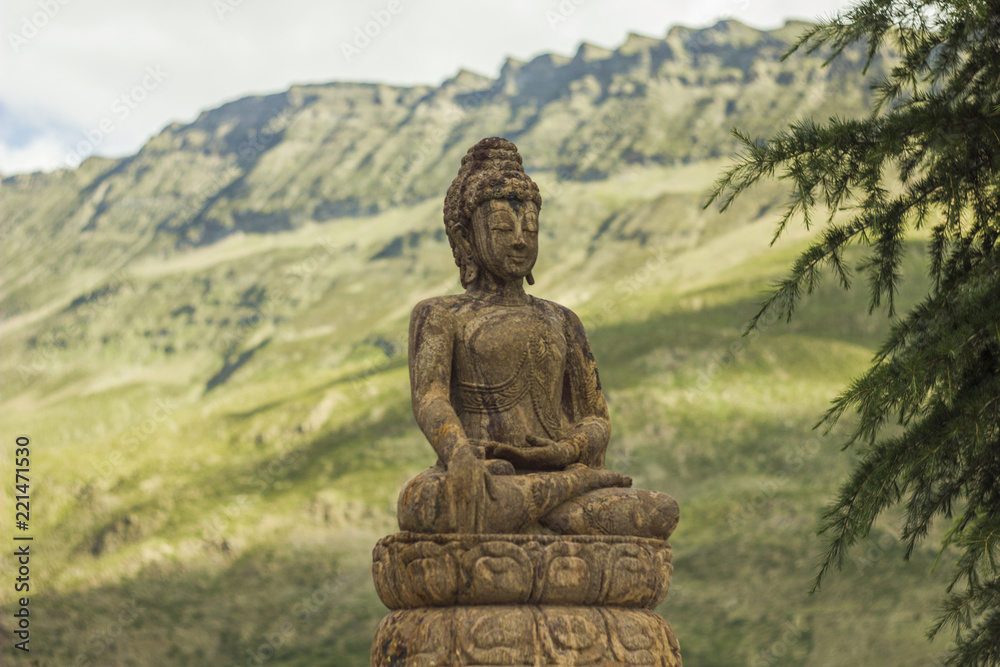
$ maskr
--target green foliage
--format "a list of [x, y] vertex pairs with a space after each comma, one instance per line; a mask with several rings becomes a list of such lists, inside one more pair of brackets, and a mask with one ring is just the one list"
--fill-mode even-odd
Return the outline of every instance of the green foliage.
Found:
[[[951, 626], [956, 631], [956, 646], [949, 658], [950, 665], [1000, 665], [1000, 262], [1000, 1], [868, 0], [807, 31], [791, 51], [830, 49], [827, 65], [853, 43], [866, 41], [868, 63], [884, 48], [899, 50], [897, 64], [874, 84], [879, 104], [869, 117], [859, 120], [832, 118], [822, 125], [809, 120], [795, 123], [766, 142], [736, 132], [746, 149], [716, 183], [709, 202], [719, 201], [723, 210], [758, 179], [774, 177], [791, 181], [791, 194], [772, 243], [785, 233], [789, 222], [801, 215], [808, 229], [817, 213], [826, 212], [825, 226], [769, 297], [746, 330], [757, 328], [765, 314], [776, 312], [788, 320], [803, 294], [814, 291], [824, 268], [830, 268], [844, 288], [851, 287], [854, 270], [862, 273], [869, 287], [869, 313], [882, 306], [893, 316], [907, 235], [929, 238], [927, 271], [933, 283], [925, 297], [894, 325], [867, 371], [848, 386], [819, 423], [830, 427], [849, 411], [857, 411], [858, 421], [845, 446], [860, 449], [860, 460], [824, 518], [821, 532], [832, 536], [813, 585], [816, 590], [831, 567], [840, 567], [849, 548], [868, 536], [877, 519], [900, 502], [906, 511], [900, 530], [908, 558], [938, 517], [954, 521], [941, 541], [941, 557], [959, 553], [943, 611], [929, 635]], [[865, 249], [867, 255], [852, 268], [843, 253], [855, 244]], [[847, 207], [852, 213], [845, 222], [838, 213]]]

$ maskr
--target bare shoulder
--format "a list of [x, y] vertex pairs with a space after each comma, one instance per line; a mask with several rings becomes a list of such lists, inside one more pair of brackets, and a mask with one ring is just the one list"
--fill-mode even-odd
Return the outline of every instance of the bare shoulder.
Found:
[[466, 299], [465, 295], [447, 295], [425, 299], [417, 303], [411, 312], [411, 325], [419, 327], [428, 320], [439, 322], [454, 320], [456, 314], [462, 307]]
[[533, 297], [536, 308], [542, 311], [550, 317], [558, 320], [565, 326], [575, 331], [583, 332], [583, 326], [579, 317], [569, 308], [555, 302], [544, 299]]

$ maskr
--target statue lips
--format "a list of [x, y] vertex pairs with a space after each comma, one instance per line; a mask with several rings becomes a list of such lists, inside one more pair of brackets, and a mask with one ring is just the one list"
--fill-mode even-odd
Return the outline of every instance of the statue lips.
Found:
[[533, 264], [532, 258], [527, 255], [517, 254], [508, 254], [507, 259], [513, 266], [515, 268], [526, 271], [530, 269]]

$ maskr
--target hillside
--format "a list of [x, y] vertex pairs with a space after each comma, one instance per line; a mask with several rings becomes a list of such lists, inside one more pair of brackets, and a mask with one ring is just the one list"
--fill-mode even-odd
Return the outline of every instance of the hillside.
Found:
[[[509, 60], [495, 80], [464, 71], [437, 87], [331, 83], [238, 100], [163, 130], [135, 155], [121, 160], [90, 158], [74, 171], [8, 177], [0, 185], [3, 447], [12, 461], [15, 433], [31, 436], [32, 458], [33, 657], [40, 665], [244, 665], [367, 664], [368, 642], [383, 612], [367, 573], [374, 540], [394, 529], [395, 497], [404, 481], [434, 461], [410, 414], [405, 352], [408, 311], [421, 298], [460, 290], [441, 220], [442, 198], [466, 149], [486, 135], [515, 141], [543, 194], [539, 256], [532, 293], [573, 307], [588, 329], [613, 415], [609, 467], [634, 476], [636, 486], [668, 491], [680, 501], [683, 519], [674, 537], [676, 580], [664, 608], [690, 665], [915, 665], [945, 648], [922, 639], [941, 586], [929, 548], [903, 564], [891, 525], [884, 525], [819, 597], [805, 596], [819, 544], [813, 535], [819, 511], [851, 465], [835, 435], [821, 439], [810, 427], [845, 382], [864, 367], [886, 322], [863, 316], [855, 301], [831, 287], [811, 298], [791, 325], [775, 324], [753, 341], [738, 337], [764, 287], [780, 274], [805, 237], [799, 232], [767, 251], [782, 190], [763, 186], [726, 215], [700, 209], [708, 187], [734, 148], [730, 126], [766, 135], [795, 117], [864, 114], [869, 93], [859, 82], [860, 49], [823, 70], [823, 53], [778, 61], [803, 24], [763, 33], [730, 20], [704, 30], [673, 28], [662, 40], [634, 35], [614, 51], [583, 44], [572, 58], [546, 54], [526, 63]], [[13, 593], [4, 587], [2, 628], [8, 633]], [[918, 276], [923, 246], [914, 241], [908, 275]]]

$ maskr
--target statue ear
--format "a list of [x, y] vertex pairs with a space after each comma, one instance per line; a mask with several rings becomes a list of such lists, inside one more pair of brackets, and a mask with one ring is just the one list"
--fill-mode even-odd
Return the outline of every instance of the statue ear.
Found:
[[472, 243], [467, 229], [463, 227], [457, 227], [454, 231], [451, 238], [453, 248], [457, 259], [459, 255], [470, 257], [472, 256]]
[[460, 268], [460, 277], [462, 286], [466, 287], [474, 282], [478, 276], [478, 267], [475, 261], [475, 256], [470, 238], [466, 229], [462, 227], [456, 228], [451, 238], [452, 247], [456, 263]]
[[535, 282], [532, 273], [529, 271], [526, 277], [526, 282], [530, 285], [534, 285]]

